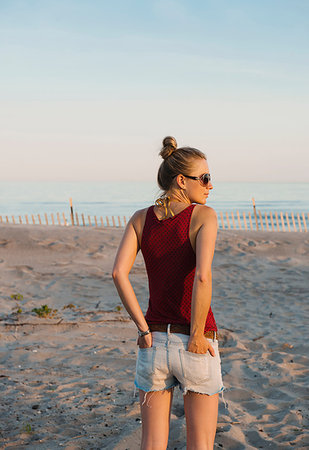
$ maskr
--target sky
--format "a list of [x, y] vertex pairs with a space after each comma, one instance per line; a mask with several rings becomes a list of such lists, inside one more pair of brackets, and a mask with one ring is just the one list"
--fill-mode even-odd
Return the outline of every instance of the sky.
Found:
[[309, 182], [309, 139], [308, 134], [309, 64], [308, 60], [309, 22], [309, 0], [73, 0], [0, 0], [0, 136], [1, 180], [6, 181], [62, 181], [155, 180], [161, 160], [158, 154], [165, 135], [175, 136], [179, 146], [186, 145], [198, 148], [206, 154], [213, 181]]

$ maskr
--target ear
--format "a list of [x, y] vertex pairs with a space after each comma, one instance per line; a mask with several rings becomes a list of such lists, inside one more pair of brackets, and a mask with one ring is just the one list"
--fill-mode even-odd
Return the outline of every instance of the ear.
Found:
[[176, 181], [178, 185], [181, 189], [185, 189], [186, 187], [186, 178], [181, 174], [179, 174], [178, 176], [177, 174]]

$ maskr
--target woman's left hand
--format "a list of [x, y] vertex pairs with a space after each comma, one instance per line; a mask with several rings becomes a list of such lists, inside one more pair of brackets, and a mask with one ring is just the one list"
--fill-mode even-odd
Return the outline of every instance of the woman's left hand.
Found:
[[152, 334], [150, 331], [150, 333], [146, 335], [141, 337], [139, 336], [137, 340], [137, 344], [138, 344], [140, 348], [147, 348], [152, 347]]
[[188, 351], [194, 353], [200, 354], [204, 354], [208, 352], [214, 357], [215, 353], [214, 349], [210, 343], [204, 335], [200, 336], [190, 336], [188, 344]]

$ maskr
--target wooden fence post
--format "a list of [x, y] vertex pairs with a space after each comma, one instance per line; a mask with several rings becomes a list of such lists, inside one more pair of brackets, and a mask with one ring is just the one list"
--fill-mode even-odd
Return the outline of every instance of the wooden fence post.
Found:
[[127, 217], [123, 216], [124, 218], [124, 222], [126, 228], [127, 223], [126, 218]]
[[285, 228], [284, 220], [283, 215], [282, 211], [281, 213], [280, 211], [280, 215], [282, 227], [282, 231], [286, 231]]
[[85, 226], [85, 220], [83, 212], [81, 215], [82, 217], [83, 226]]
[[277, 231], [280, 231], [279, 221], [277, 212], [275, 210], [275, 215], [277, 227]]
[[60, 215], [58, 211], [57, 213], [57, 216], [58, 224], [61, 225]]
[[45, 212], [45, 217], [46, 225], [48, 225], [48, 218], [46, 213]]
[[291, 231], [289, 219], [288, 212], [286, 212], [286, 218], [288, 230], [290, 232]]
[[254, 212], [255, 219], [256, 223], [256, 227], [257, 231], [259, 229], [257, 216], [255, 203], [255, 199], [252, 197]]
[[53, 213], [51, 213], [52, 225], [55, 225], [54, 217]]
[[107, 225], [109, 228], [110, 225], [108, 216], [106, 216]]
[[235, 223], [233, 211], [231, 211], [232, 222], [233, 224], [233, 229], [236, 229], [236, 224]]
[[263, 221], [261, 212], [259, 209], [258, 213], [259, 211], [260, 222], [261, 226], [261, 229], [264, 230]]
[[274, 225], [272, 213], [270, 210], [270, 217], [271, 223], [272, 231], [276, 231], [274, 229]]
[[66, 217], [65, 218], [65, 214], [63, 211], [62, 215], [63, 213], [64, 226], [68, 225], [67, 224]]
[[79, 226], [79, 222], [78, 213], [77, 212], [75, 213], [77, 226]]
[[240, 218], [239, 212], [237, 209], [237, 216], [239, 229], [242, 229]]
[[74, 225], [74, 216], [73, 211], [72, 198], [69, 198], [70, 205], [71, 217], [71, 223], [73, 227]]
[[249, 221], [250, 225], [250, 229], [253, 230], [252, 219], [251, 218], [251, 214], [252, 213], [248, 212]]
[[294, 230], [296, 233], [297, 230], [295, 222], [295, 220], [293, 212], [291, 212], [292, 221]]
[[244, 211], [243, 210], [243, 213], [244, 227], [246, 231], [247, 229], [246, 215]]
[[306, 233], [307, 231], [307, 226], [304, 212], [303, 211], [302, 216], [304, 227]]
[[226, 216], [228, 227], [228, 229], [231, 229], [229, 219], [228, 214], [226, 211]]
[[104, 223], [102, 215], [100, 218], [102, 228], [103, 226], [104, 228]]
[[33, 213], [32, 215], [32, 221], [34, 225], [35, 223], [35, 221]]
[[89, 226], [92, 226], [90, 216], [89, 214], [88, 217]]
[[113, 227], [117, 226], [116, 225], [115, 222], [115, 219], [113, 215], [112, 217]]

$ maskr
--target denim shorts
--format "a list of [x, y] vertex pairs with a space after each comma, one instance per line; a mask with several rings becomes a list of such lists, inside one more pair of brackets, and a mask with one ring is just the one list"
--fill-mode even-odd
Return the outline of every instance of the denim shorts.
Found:
[[208, 350], [206, 354], [198, 354], [187, 351], [187, 347], [190, 336], [185, 334], [169, 332], [170, 324], [166, 332], [152, 332], [153, 343], [151, 348], [139, 348], [136, 363], [136, 373], [134, 383], [135, 387], [146, 392], [163, 390], [172, 388], [178, 386], [184, 395], [189, 391], [211, 395], [222, 392], [225, 388], [222, 381], [221, 368], [221, 362], [217, 339], [206, 338], [211, 344], [215, 352], [215, 356], [211, 356]]

